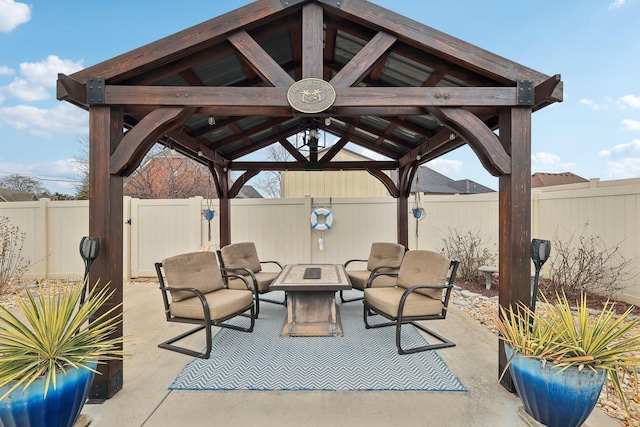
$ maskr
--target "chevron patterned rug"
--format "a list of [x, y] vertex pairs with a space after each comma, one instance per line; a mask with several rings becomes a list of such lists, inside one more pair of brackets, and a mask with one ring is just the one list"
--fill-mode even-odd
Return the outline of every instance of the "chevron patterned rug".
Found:
[[[279, 337], [286, 314], [286, 307], [267, 303], [261, 304], [260, 318], [256, 322], [254, 333], [245, 333], [223, 328], [213, 337], [213, 348], [210, 359], [193, 359], [171, 384], [170, 389], [191, 390], [233, 390], [238, 389], [261, 390], [414, 390], [437, 391], [467, 391], [464, 386], [435, 351], [399, 356], [395, 344], [395, 328], [391, 327], [366, 330], [362, 319], [362, 303], [356, 302], [347, 304], [339, 304], [344, 333], [344, 337]], [[403, 327], [403, 346], [422, 345], [426, 341], [414, 326]], [[247, 319], [238, 319], [234, 322], [243, 322]]]

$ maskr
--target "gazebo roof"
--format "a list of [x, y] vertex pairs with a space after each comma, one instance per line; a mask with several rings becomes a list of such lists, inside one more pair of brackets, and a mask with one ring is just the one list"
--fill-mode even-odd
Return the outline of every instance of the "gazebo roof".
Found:
[[[362, 169], [379, 170], [397, 169], [414, 162], [423, 163], [469, 143], [491, 175], [508, 174], [505, 151], [495, 142], [487, 144], [488, 133], [497, 128], [501, 108], [522, 105], [535, 110], [562, 99], [562, 83], [558, 76], [550, 77], [363, 0], [261, 0], [68, 76], [59, 76], [58, 97], [87, 109], [93, 104], [123, 105], [126, 127], [157, 125], [154, 131], [135, 136], [145, 142], [125, 144], [110, 172], [128, 176], [155, 141], [204, 163], [210, 162], [226, 170], [246, 170], [253, 177], [259, 170]], [[287, 102], [287, 92], [293, 83], [306, 78], [322, 79], [335, 88], [336, 100], [328, 109], [311, 115], [296, 110]], [[339, 137], [334, 150], [321, 161], [305, 158], [287, 138], [314, 127]], [[368, 163], [328, 163], [348, 141], [385, 156], [373, 166]], [[294, 163], [242, 162], [244, 156], [275, 143], [281, 144], [296, 158]], [[471, 120], [473, 126], [486, 125], [485, 135], [467, 131]], [[396, 196], [399, 190], [385, 181], [391, 193]]]

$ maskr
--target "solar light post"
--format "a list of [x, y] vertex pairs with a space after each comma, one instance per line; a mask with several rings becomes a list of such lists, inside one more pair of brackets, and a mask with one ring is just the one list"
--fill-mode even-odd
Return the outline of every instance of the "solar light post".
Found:
[[89, 285], [88, 280], [89, 272], [91, 264], [97, 257], [99, 253], [101, 245], [101, 241], [99, 237], [83, 236], [80, 242], [79, 248], [80, 254], [83, 259], [85, 266], [83, 283], [84, 289], [81, 296], [80, 305], [82, 306], [85, 300], [85, 295], [87, 294]]
[[537, 298], [540, 271], [544, 263], [546, 262], [550, 255], [551, 249], [551, 243], [549, 240], [533, 239], [531, 243], [531, 258], [535, 267], [535, 275], [532, 287], [532, 292], [530, 308], [534, 312]]

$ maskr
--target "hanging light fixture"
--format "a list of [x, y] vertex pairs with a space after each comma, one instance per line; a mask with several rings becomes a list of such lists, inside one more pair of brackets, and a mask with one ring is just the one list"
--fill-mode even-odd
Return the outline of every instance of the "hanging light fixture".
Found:
[[215, 117], [212, 115], [211, 114], [208, 118], [208, 123], [210, 126], [214, 126], [216, 122]]

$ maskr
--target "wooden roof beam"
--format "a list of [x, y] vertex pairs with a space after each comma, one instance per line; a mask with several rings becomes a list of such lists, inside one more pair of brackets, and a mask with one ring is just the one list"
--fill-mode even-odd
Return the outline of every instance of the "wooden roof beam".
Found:
[[265, 82], [270, 84], [275, 87], [289, 87], [295, 82], [291, 77], [246, 31], [240, 31], [229, 36], [228, 40], [256, 74], [260, 76]]
[[[132, 86], [104, 85], [103, 102], [92, 103], [112, 105], [124, 105], [189, 106], [226, 109], [241, 108], [247, 111], [247, 115], [273, 115], [268, 113], [261, 113], [262, 109], [274, 109], [281, 112], [286, 107], [289, 116], [293, 115], [292, 110], [287, 100], [288, 87], [192, 87], [158, 86]], [[394, 109], [398, 107], [425, 107], [429, 106], [442, 107], [456, 106], [460, 107], [481, 106], [518, 106], [517, 87], [337, 87], [333, 108], [349, 107], [389, 109], [388, 115], [400, 115]], [[232, 116], [237, 115], [235, 111], [221, 110], [220, 115]], [[366, 110], [355, 116], [369, 114]]]
[[381, 31], [376, 34], [331, 80], [330, 84], [335, 87], [348, 87], [356, 85], [365, 78], [374, 67], [382, 61], [397, 40], [395, 36]]
[[323, 79], [323, 10], [321, 6], [315, 3], [305, 4], [302, 10], [302, 78], [314, 78]]
[[134, 127], [126, 133], [111, 156], [111, 162], [110, 173], [114, 175], [128, 176], [136, 169], [150, 148], [163, 136], [171, 129], [182, 125], [193, 113], [193, 108], [175, 107], [163, 107], [153, 111], [146, 116]]
[[466, 110], [459, 108], [428, 108], [430, 114], [441, 122], [446, 127], [452, 130], [464, 138], [472, 149], [476, 154], [486, 170], [494, 176], [507, 175], [511, 173], [511, 159], [509, 155], [505, 150], [497, 136], [492, 130], [487, 127], [485, 123], [476, 116]]

